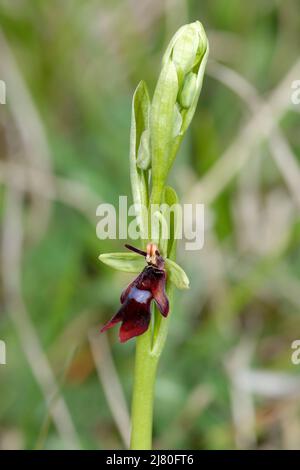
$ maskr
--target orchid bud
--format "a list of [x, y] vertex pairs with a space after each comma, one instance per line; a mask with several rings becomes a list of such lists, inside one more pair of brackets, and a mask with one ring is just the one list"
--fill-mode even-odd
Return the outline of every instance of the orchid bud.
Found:
[[209, 50], [208, 43], [203, 26], [197, 21], [180, 28], [171, 40], [164, 55], [162, 63], [162, 70], [155, 91], [151, 107], [150, 131], [151, 135], [152, 175], [153, 180], [152, 203], [160, 203], [167, 176], [175, 157], [184, 134], [188, 127], [193, 117], [201, 90], [204, 72]]
[[191, 72], [192, 73], [187, 74], [184, 81], [182, 89], [179, 96], [179, 101], [182, 108], [186, 108], [188, 109], [191, 105], [194, 99], [197, 92], [197, 76], [196, 74]]
[[136, 163], [139, 168], [143, 170], [146, 170], [150, 169], [151, 165], [151, 161], [150, 142], [150, 134], [149, 129], [145, 129], [147, 130], [144, 130], [141, 136], [140, 141], [137, 158]]
[[200, 40], [198, 32], [192, 25], [194, 24], [185, 26], [176, 39], [173, 46], [171, 50], [172, 60], [176, 67], [178, 73], [183, 77], [191, 71], [194, 66], [197, 59], [197, 54], [199, 46], [199, 40]]

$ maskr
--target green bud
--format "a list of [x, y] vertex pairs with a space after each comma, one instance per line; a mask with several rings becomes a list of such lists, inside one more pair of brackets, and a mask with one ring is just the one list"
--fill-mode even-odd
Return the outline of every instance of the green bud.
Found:
[[151, 165], [151, 161], [150, 140], [150, 133], [149, 129], [146, 129], [142, 134], [141, 136], [137, 159], [136, 162], [138, 167], [143, 170], [147, 170], [150, 169]]
[[189, 108], [193, 102], [194, 99], [197, 92], [197, 76], [196, 74], [191, 72], [185, 78], [184, 82], [183, 87], [179, 96], [179, 101], [182, 107], [185, 108]]
[[[198, 20], [193, 25], [197, 30], [199, 37], [199, 44], [193, 68], [192, 70], [193, 74], [187, 74], [183, 80], [183, 85], [179, 99], [181, 101], [184, 108], [182, 112], [183, 121], [181, 133], [184, 134], [188, 128], [194, 115], [202, 86], [204, 74], [209, 52], [209, 46], [205, 31], [202, 25]], [[196, 74], [196, 80], [193, 75]]]
[[174, 44], [172, 52], [172, 60], [176, 67], [179, 72], [184, 76], [191, 71], [197, 58], [197, 54], [199, 47], [199, 42], [200, 38], [195, 23], [182, 28], [181, 34], [179, 34]]
[[180, 134], [182, 125], [182, 117], [178, 104], [175, 104], [174, 109], [174, 114], [173, 131], [172, 136], [175, 137], [176, 137]]
[[207, 40], [203, 26], [198, 20], [196, 22], [183, 26], [175, 33], [168, 46], [163, 58], [163, 64], [170, 60], [174, 63], [179, 74], [183, 78], [191, 71], [196, 71], [201, 59], [205, 53], [208, 45]]
[[209, 50], [208, 43], [203, 26], [197, 21], [180, 28], [171, 40], [163, 59], [163, 66], [154, 95], [151, 110], [151, 126], [152, 176], [153, 180], [152, 203], [160, 203], [165, 182], [185, 132], [188, 128], [194, 114], [200, 93]]

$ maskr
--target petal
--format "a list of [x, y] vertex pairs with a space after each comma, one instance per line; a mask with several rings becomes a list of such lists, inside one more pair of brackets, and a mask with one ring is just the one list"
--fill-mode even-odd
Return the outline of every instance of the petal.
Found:
[[166, 278], [162, 279], [161, 279], [153, 286], [152, 290], [152, 294], [158, 308], [163, 316], [167, 316], [169, 312], [169, 302], [166, 294], [165, 289]]
[[162, 315], [166, 317], [169, 312], [169, 304], [167, 296], [165, 291], [166, 275], [166, 271], [149, 266], [141, 273], [141, 276], [136, 286], [145, 289], [150, 290], [155, 301]]
[[122, 311], [123, 321], [122, 325], [120, 329], [119, 336], [121, 342], [125, 342], [133, 337], [138, 336], [142, 334], [148, 329], [150, 321], [151, 314], [150, 309], [150, 305], [152, 298], [151, 292], [133, 288], [122, 307]]
[[119, 334], [120, 342], [125, 342], [130, 339], [134, 337], [138, 336], [144, 333], [148, 329], [150, 321], [151, 316], [150, 311], [144, 313], [137, 318], [127, 319], [124, 320], [120, 329]]
[[123, 304], [128, 296], [130, 292], [130, 291], [134, 285], [134, 282], [136, 281], [134, 281], [128, 285], [122, 292], [120, 298], [120, 302]]
[[140, 277], [142, 276], [143, 272], [142, 272], [122, 291], [120, 298], [120, 303], [121, 301], [122, 305], [128, 296], [132, 288], [134, 288], [139, 282]]
[[100, 333], [101, 333], [109, 329], [119, 322], [123, 320], [123, 309], [121, 308], [112, 318], [112, 319], [107, 322], [102, 328], [100, 331]]

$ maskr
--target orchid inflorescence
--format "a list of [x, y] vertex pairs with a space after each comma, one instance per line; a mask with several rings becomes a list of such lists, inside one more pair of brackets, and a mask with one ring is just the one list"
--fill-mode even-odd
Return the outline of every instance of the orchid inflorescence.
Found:
[[[130, 175], [133, 200], [140, 233], [141, 249], [126, 245], [130, 252], [101, 254], [100, 261], [120, 271], [140, 273], [121, 294], [121, 308], [102, 329], [102, 333], [121, 321], [120, 341], [124, 342], [137, 336], [137, 344], [132, 416], [132, 429], [131, 448], [151, 448], [151, 433], [153, 390], [156, 366], [166, 339], [171, 301], [170, 296], [173, 284], [178, 288], [187, 288], [189, 284], [188, 278], [182, 268], [175, 262], [176, 252], [176, 227], [173, 219], [167, 223], [167, 235], [163, 229], [165, 221], [162, 205], [167, 205], [170, 209], [179, 201], [174, 189], [166, 185], [167, 177], [185, 133], [193, 118], [200, 93], [209, 50], [208, 43], [202, 24], [198, 21], [180, 28], [172, 38], [163, 57], [161, 72], [151, 102], [146, 83], [141, 80], [133, 96], [130, 141]], [[156, 214], [160, 229], [155, 231], [150, 216], [153, 206], [158, 207]], [[151, 323], [151, 306], [154, 302], [153, 320]]]
[[[151, 105], [146, 83], [141, 81], [133, 95], [132, 112], [130, 156], [130, 167], [132, 192], [143, 241], [145, 234], [149, 235], [149, 217], [142, 208], [149, 208], [150, 204], [158, 204], [164, 202], [171, 206], [178, 200], [174, 189], [165, 186], [167, 176], [175, 157], [183, 136], [189, 125], [193, 116], [201, 89], [204, 71], [208, 53], [208, 43], [201, 23], [197, 22], [184, 26], [174, 35], [165, 53], [161, 72]], [[118, 322], [123, 321], [119, 336], [122, 342], [146, 332], [150, 321], [150, 310], [149, 291], [158, 305], [153, 293], [156, 289], [157, 280], [147, 258], [148, 265], [121, 296], [122, 307], [113, 318], [101, 331], [105, 331]], [[136, 265], [140, 265], [135, 258], [125, 253], [100, 255], [100, 260], [116, 269], [135, 272]], [[167, 270], [171, 272], [170, 278], [180, 288], [188, 287], [187, 275], [174, 263], [167, 263]], [[163, 255], [175, 259], [175, 235], [169, 226], [168, 240], [157, 240]], [[166, 282], [167, 274], [163, 268], [159, 285]], [[149, 243], [147, 249], [157, 245]], [[163, 213], [157, 214], [163, 219]], [[161, 313], [166, 316], [165, 312], [160, 309]], [[144, 300], [137, 302], [137, 298]]]

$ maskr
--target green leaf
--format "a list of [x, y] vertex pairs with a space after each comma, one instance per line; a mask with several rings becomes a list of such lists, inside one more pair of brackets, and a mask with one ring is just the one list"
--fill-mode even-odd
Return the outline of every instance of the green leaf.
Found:
[[[137, 166], [137, 158], [142, 136], [146, 129], [149, 129], [150, 122], [150, 99], [145, 81], [141, 81], [137, 87], [133, 96], [132, 105], [131, 131], [130, 134], [130, 174], [133, 200], [137, 208], [142, 206], [147, 207], [148, 205], [148, 172], [142, 169]], [[137, 214], [142, 225], [141, 230], [145, 234], [147, 223], [146, 218], [143, 213]]]
[[189, 287], [189, 280], [185, 272], [178, 264], [171, 260], [167, 258], [165, 262], [166, 267], [170, 281], [179, 289], [188, 289]]
[[144, 269], [145, 265], [145, 260], [140, 255], [133, 253], [119, 252], [121, 253], [107, 253], [99, 255], [99, 260], [105, 264], [117, 270], [124, 272], [136, 273], [140, 273]]

